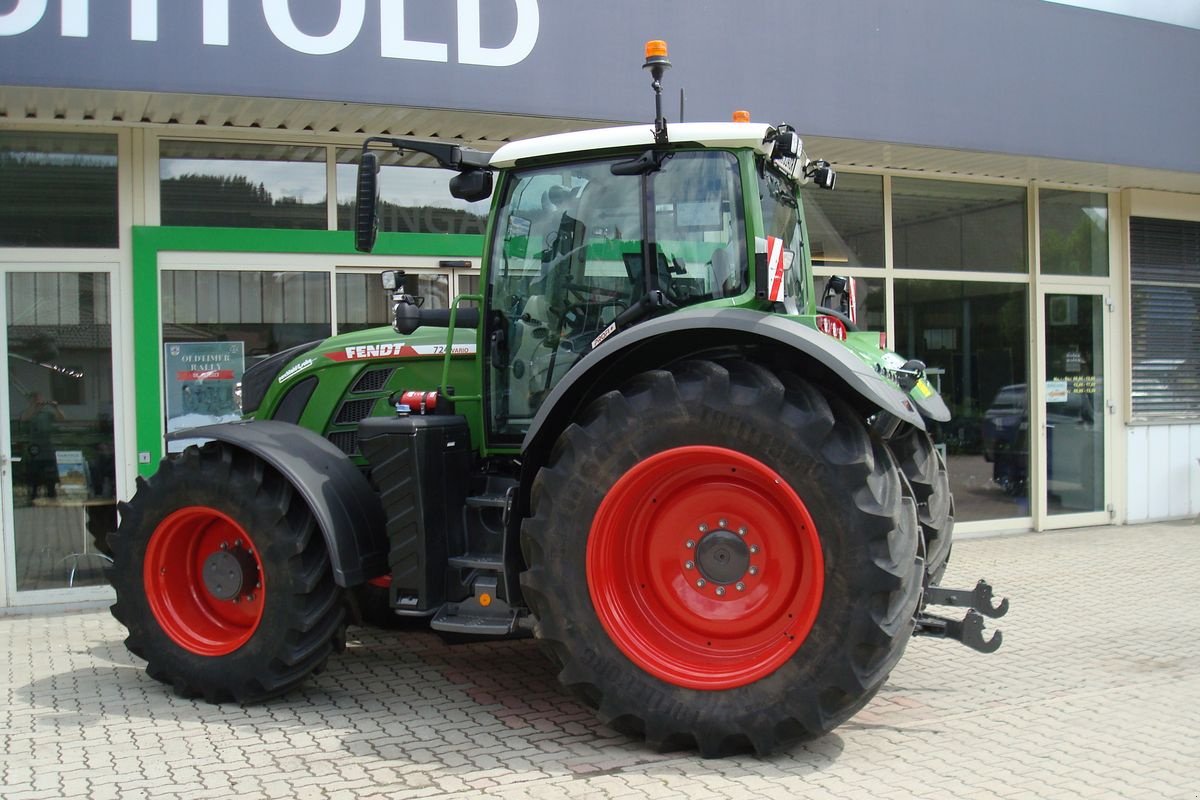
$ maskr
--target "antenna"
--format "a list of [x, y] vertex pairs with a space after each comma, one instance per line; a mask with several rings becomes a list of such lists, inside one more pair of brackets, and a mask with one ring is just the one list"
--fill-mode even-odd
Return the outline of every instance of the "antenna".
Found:
[[671, 66], [668, 56], [667, 43], [662, 40], [651, 40], [646, 43], [644, 69], [649, 69], [652, 77], [652, 87], [655, 92], [656, 111], [655, 126], [655, 140], [657, 144], [666, 144], [668, 140], [666, 121], [663, 114], [662, 105], [662, 77]]
[[684, 122], [685, 94], [685, 90], [681, 87], [680, 91], [679, 118], [680, 123]]

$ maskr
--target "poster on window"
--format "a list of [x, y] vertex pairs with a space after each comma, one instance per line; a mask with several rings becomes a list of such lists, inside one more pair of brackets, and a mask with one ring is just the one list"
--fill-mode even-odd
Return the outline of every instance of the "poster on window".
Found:
[[[237, 390], [242, 378], [244, 363], [244, 343], [240, 341], [219, 342], [186, 342], [165, 344], [165, 391], [167, 432], [221, 422], [233, 421], [241, 418], [240, 400]], [[171, 442], [168, 449], [177, 453], [192, 441]]]

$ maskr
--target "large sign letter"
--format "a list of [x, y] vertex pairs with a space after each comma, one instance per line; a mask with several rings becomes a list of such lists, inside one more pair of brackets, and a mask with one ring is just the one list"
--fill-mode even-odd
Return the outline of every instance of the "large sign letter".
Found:
[[485, 48], [481, 44], [480, 0], [458, 0], [459, 63], [489, 66], [511, 66], [525, 59], [533, 50], [537, 42], [540, 26], [538, 0], [515, 0], [517, 15], [516, 31], [512, 40], [508, 45], [498, 48]]
[[131, 0], [131, 39], [135, 41], [157, 41], [158, 37], [158, 0]]
[[89, 33], [88, 0], [62, 0], [61, 7], [61, 34], [65, 37], [87, 38]]
[[15, 7], [6, 13], [0, 15], [0, 36], [11, 36], [23, 34], [31, 29], [42, 19], [47, 7], [47, 0], [17, 0]]
[[405, 36], [405, 0], [381, 0], [381, 53], [382, 57], [441, 62], [448, 62], [448, 49], [447, 44], [412, 40], [407, 40]]
[[203, 0], [203, 29], [202, 36], [204, 45], [229, 46], [229, 0]]
[[300, 31], [291, 16], [288, 0], [263, 0], [263, 10], [267, 23], [275, 37], [286, 46], [299, 52], [314, 55], [324, 55], [338, 52], [348, 47], [359, 36], [365, 17], [365, 0], [342, 0], [338, 20], [332, 32], [322, 36], [311, 36]]

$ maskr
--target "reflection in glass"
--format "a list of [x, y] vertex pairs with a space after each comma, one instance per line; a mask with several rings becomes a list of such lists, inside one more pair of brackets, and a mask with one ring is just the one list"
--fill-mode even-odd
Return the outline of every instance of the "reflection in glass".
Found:
[[1029, 434], [1027, 345], [1029, 332], [1027, 286], [1014, 284], [919, 280], [895, 280], [896, 351], [926, 362], [930, 379], [939, 390], [953, 414], [951, 421], [934, 427], [935, 441], [945, 446], [957, 517], [959, 521], [1029, 516]]
[[37, 132], [27, 133], [4, 131], [0, 133], [0, 246], [21, 247], [68, 247], [109, 248], [118, 246], [118, 170], [117, 139], [116, 135], [72, 134]]
[[308, 229], [328, 228], [327, 209], [326, 149], [322, 147], [247, 144], [211, 141], [163, 141], [160, 145], [160, 187], [161, 221], [163, 225]]
[[1107, 194], [1043, 189], [1039, 193], [1040, 254], [1042, 272], [1048, 274], [1092, 276], [1100, 277], [1107, 276], [1109, 267], [1108, 242], [1108, 211]]
[[272, 354], [280, 350], [330, 335], [329, 282], [327, 273], [203, 270], [163, 270], [161, 308], [164, 342], [187, 341], [244, 341], [248, 367], [259, 357]]
[[14, 463], [11, 502], [14, 525], [16, 584], [18, 591], [104, 584], [103, 559], [92, 534], [102, 537], [115, 527], [116, 467], [113, 428], [111, 333], [108, 274], [97, 273], [10, 273], [7, 277], [7, 321], [10, 433]]
[[[855, 285], [855, 298], [857, 326], [861, 331], [886, 331], [886, 303], [885, 282], [884, 278], [874, 278], [854, 277]], [[814, 287], [819, 301], [823, 293], [823, 288], [831, 273], [823, 270], [820, 274], [814, 273]]]
[[[425, 165], [432, 163], [428, 157], [418, 154], [401, 155], [394, 151], [381, 151], [379, 181], [380, 192], [379, 231], [394, 232], [471, 234], [481, 235], [485, 232], [490, 200], [469, 203], [452, 197], [448, 185], [455, 172]], [[336, 174], [339, 230], [352, 230], [357, 166], [361, 153], [357, 150], [338, 150]]]
[[804, 187], [804, 203], [813, 265], [837, 269], [844, 266], [856, 267], [861, 266], [882, 268], [884, 263], [883, 179], [878, 176], [838, 172], [836, 191], [825, 191], [811, 183]]
[[1104, 504], [1104, 433], [1103, 298], [1089, 295], [1047, 295], [1045, 299], [1046, 341], [1045, 361], [1047, 381], [1045, 395], [1047, 450], [1047, 510], [1051, 515], [1103, 510]]
[[[337, 333], [342, 334], [392, 324], [391, 293], [383, 289], [378, 272], [365, 273], [338, 273], [336, 277], [337, 317]], [[433, 309], [448, 308], [449, 274], [410, 273], [405, 274], [404, 282], [407, 293], [425, 297], [423, 307]]]
[[892, 180], [892, 198], [894, 266], [903, 269], [962, 270], [1019, 273], [1028, 272], [1026, 197], [1026, 188], [1018, 187], [897, 177]]

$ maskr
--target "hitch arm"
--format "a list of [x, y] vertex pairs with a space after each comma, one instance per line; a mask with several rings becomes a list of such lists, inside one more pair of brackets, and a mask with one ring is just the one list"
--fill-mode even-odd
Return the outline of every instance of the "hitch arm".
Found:
[[950, 639], [957, 641], [979, 652], [986, 653], [995, 652], [1002, 643], [1002, 632], [997, 630], [990, 640], [984, 638], [984, 618], [972, 608], [961, 621], [939, 617], [922, 613], [917, 615], [914, 635]]
[[926, 603], [933, 605], [970, 608], [985, 616], [995, 619], [1005, 616], [1009, 608], [1009, 600], [1003, 597], [997, 605], [993, 605], [993, 588], [982, 578], [972, 590], [947, 589], [940, 587], [931, 587], [926, 589], [924, 597]]

